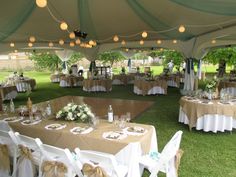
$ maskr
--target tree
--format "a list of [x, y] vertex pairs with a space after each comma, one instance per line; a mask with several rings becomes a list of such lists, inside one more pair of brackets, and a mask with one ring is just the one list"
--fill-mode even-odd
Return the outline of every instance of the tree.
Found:
[[162, 50], [155, 50], [150, 52], [149, 55], [149, 56], [154, 57], [152, 58], [158, 57], [162, 58], [164, 61], [164, 65], [165, 65], [171, 61], [172, 59], [174, 64], [174, 65], [178, 67], [180, 67], [182, 62], [183, 62], [184, 58], [182, 54], [182, 53], [179, 52], [174, 50], [164, 49]]
[[125, 59], [125, 57], [119, 52], [111, 51], [113, 52], [107, 52], [101, 53], [98, 55], [98, 59], [102, 61], [104, 64], [109, 63], [110, 63], [110, 64], [112, 68], [113, 64], [117, 62]]
[[[32, 56], [31, 54], [30, 59], [34, 61], [35, 63], [36, 68], [40, 70], [44, 70], [47, 69], [51, 71], [60, 70], [62, 65], [62, 61], [60, 59], [56, 54], [48, 53], [32, 53]], [[79, 53], [75, 53], [71, 56], [70, 60], [66, 63], [69, 65], [73, 64], [77, 61], [81, 59], [83, 56], [83, 55]]]
[[209, 63], [216, 64], [220, 63], [221, 61], [222, 63], [222, 60], [226, 62], [229, 66], [236, 65], [236, 47], [228, 47], [226, 48], [221, 48], [215, 49], [209, 52], [208, 53], [203, 59], [205, 61]]

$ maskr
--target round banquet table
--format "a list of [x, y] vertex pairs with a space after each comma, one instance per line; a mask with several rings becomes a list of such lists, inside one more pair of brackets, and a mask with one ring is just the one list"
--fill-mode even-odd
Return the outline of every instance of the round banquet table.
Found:
[[233, 96], [236, 96], [236, 81], [220, 81], [218, 89], [219, 89], [220, 92], [222, 89], [227, 93]]
[[0, 91], [1, 99], [4, 100], [9, 100], [14, 99], [17, 95], [17, 90], [16, 86], [0, 86]]
[[83, 90], [89, 92], [107, 92], [112, 90], [112, 80], [108, 79], [85, 79], [83, 82]]
[[135, 77], [136, 76], [132, 75], [121, 74], [119, 75], [113, 75], [112, 80], [112, 85], [122, 85], [133, 84]]
[[167, 86], [172, 87], [174, 87], [179, 88], [180, 86], [180, 75], [174, 74], [170, 74], [172, 75], [164, 75], [160, 76], [160, 78], [166, 80], [167, 82]]
[[24, 79], [14, 80], [13, 83], [16, 87], [18, 92], [25, 92], [30, 90], [34, 90], [36, 85], [36, 80], [34, 79], [29, 79], [28, 78]]
[[52, 74], [50, 77], [51, 82], [54, 83], [59, 83], [61, 79], [62, 76], [64, 76], [66, 75], [61, 73], [59, 74]]
[[83, 77], [79, 77], [71, 75], [69, 76], [61, 76], [60, 81], [60, 87], [71, 87], [82, 86], [83, 81], [84, 79]]
[[206, 132], [211, 131], [215, 133], [218, 131], [224, 132], [225, 130], [230, 131], [234, 128], [236, 128], [236, 99], [233, 99], [229, 101], [225, 102], [223, 102], [219, 100], [202, 100], [195, 98], [183, 96], [180, 100], [179, 122], [186, 124], [188, 124], [190, 130], [194, 127], [196, 127], [196, 130], [202, 130]]
[[155, 80], [151, 81], [141, 80], [135, 80], [134, 83], [134, 90], [133, 90], [135, 94], [142, 95], [146, 95], [163, 94], [167, 94], [167, 82], [164, 80]]

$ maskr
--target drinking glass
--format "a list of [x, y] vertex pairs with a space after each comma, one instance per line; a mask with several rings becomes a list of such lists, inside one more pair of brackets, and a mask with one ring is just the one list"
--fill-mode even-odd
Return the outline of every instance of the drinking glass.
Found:
[[130, 122], [131, 118], [131, 114], [132, 113], [128, 112], [126, 114], [126, 121], [129, 122]]
[[8, 111], [8, 105], [4, 104], [2, 105], [3, 111], [3, 115], [7, 115]]
[[118, 128], [119, 124], [119, 116], [118, 115], [114, 115], [114, 122], [115, 126], [117, 126]]
[[119, 122], [119, 128], [123, 129], [124, 127], [125, 129], [125, 124], [126, 120], [125, 117], [127, 116], [123, 115], [122, 115]]

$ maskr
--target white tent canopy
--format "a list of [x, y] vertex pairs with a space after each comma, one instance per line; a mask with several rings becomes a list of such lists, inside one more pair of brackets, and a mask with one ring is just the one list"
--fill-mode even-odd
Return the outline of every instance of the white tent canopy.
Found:
[[[165, 48], [174, 49], [183, 53], [186, 58], [192, 58], [201, 59], [211, 47], [215, 47], [236, 44], [235, 36], [236, 26], [236, 0], [213, 0], [209, 1], [201, 0], [104, 0], [42, 0], [47, 2], [47, 6], [43, 8], [36, 6], [35, 0], [6, 0], [1, 2], [0, 11], [0, 52], [10, 52], [28, 47], [30, 36], [34, 36], [31, 40], [31, 48], [37, 52], [37, 48], [48, 46], [52, 47], [68, 49], [84, 53], [87, 58], [92, 61], [96, 59], [98, 53], [111, 50], [118, 50], [124, 48]], [[72, 39], [68, 35], [75, 30], [86, 33], [86, 38], [76, 37]], [[64, 31], [60, 29], [60, 24], [65, 21], [69, 28]], [[97, 45], [90, 48], [85, 47], [91, 40], [96, 41]], [[179, 30], [180, 25], [185, 31], [180, 34]], [[146, 38], [141, 37], [144, 30], [146, 33]], [[58, 40], [63, 40], [64, 44], [60, 45]], [[117, 40], [113, 41], [115, 35]], [[144, 41], [140, 45], [140, 40]]]

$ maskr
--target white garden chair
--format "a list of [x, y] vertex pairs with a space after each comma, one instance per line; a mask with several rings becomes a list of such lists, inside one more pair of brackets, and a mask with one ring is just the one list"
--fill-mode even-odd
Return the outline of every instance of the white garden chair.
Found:
[[[12, 140], [9, 134], [8, 133], [8, 132], [0, 130], [0, 144], [4, 144], [7, 145], [9, 152], [9, 154], [12, 159], [13, 172], [12, 173], [14, 172], [16, 168], [16, 164], [18, 155], [17, 151], [17, 147], [13, 141]], [[0, 176], [4, 177], [7, 176], [6, 170], [4, 173], [4, 171], [0, 171]], [[12, 176], [14, 176], [13, 173]]]
[[[94, 167], [98, 167], [104, 170], [109, 177], [125, 177], [128, 171], [128, 167], [124, 165], [118, 164], [118, 163], [115, 158], [115, 156], [110, 154], [101, 152], [86, 150], [80, 150], [78, 147], [77, 149], [76, 147], [75, 152], [77, 156], [76, 160], [80, 161], [79, 163], [85, 164], [89, 164], [93, 166]], [[81, 167], [80, 168], [81, 170]]]
[[[56, 175], [62, 170], [64, 175], [67, 177], [74, 177], [76, 174], [73, 164], [71, 163], [72, 161], [71, 157], [73, 157], [68, 149], [63, 149], [53, 146], [45, 144], [44, 144], [38, 139], [36, 139], [36, 141], [40, 149], [42, 156], [40, 164], [40, 170], [42, 170], [40, 173], [43, 177], [44, 175], [44, 174], [48, 172], [43, 170], [46, 165], [51, 166], [49, 170], [55, 174], [52, 175]], [[82, 177], [84, 176], [80, 176], [78, 177]]]
[[[24, 176], [30, 177], [34, 177], [35, 175], [35, 167], [36, 165], [39, 169], [41, 158], [41, 154], [37, 143], [35, 138], [34, 140], [34, 138], [19, 134], [18, 132], [14, 132], [10, 131], [8, 132], [12, 140], [18, 148], [18, 153], [20, 158], [18, 160], [16, 166], [17, 166], [15, 170], [14, 169], [14, 174], [18, 177], [26, 177]], [[24, 151], [23, 149], [24, 147]]]
[[176, 162], [176, 155], [178, 154], [181, 140], [183, 131], [179, 131], [175, 133], [175, 134], [171, 139], [165, 146], [161, 153], [157, 153], [155, 157], [148, 155], [142, 156], [139, 163], [149, 170], [151, 174], [150, 177], [156, 177], [159, 171], [166, 173], [166, 176], [169, 177], [177, 177], [177, 168], [175, 164]]

